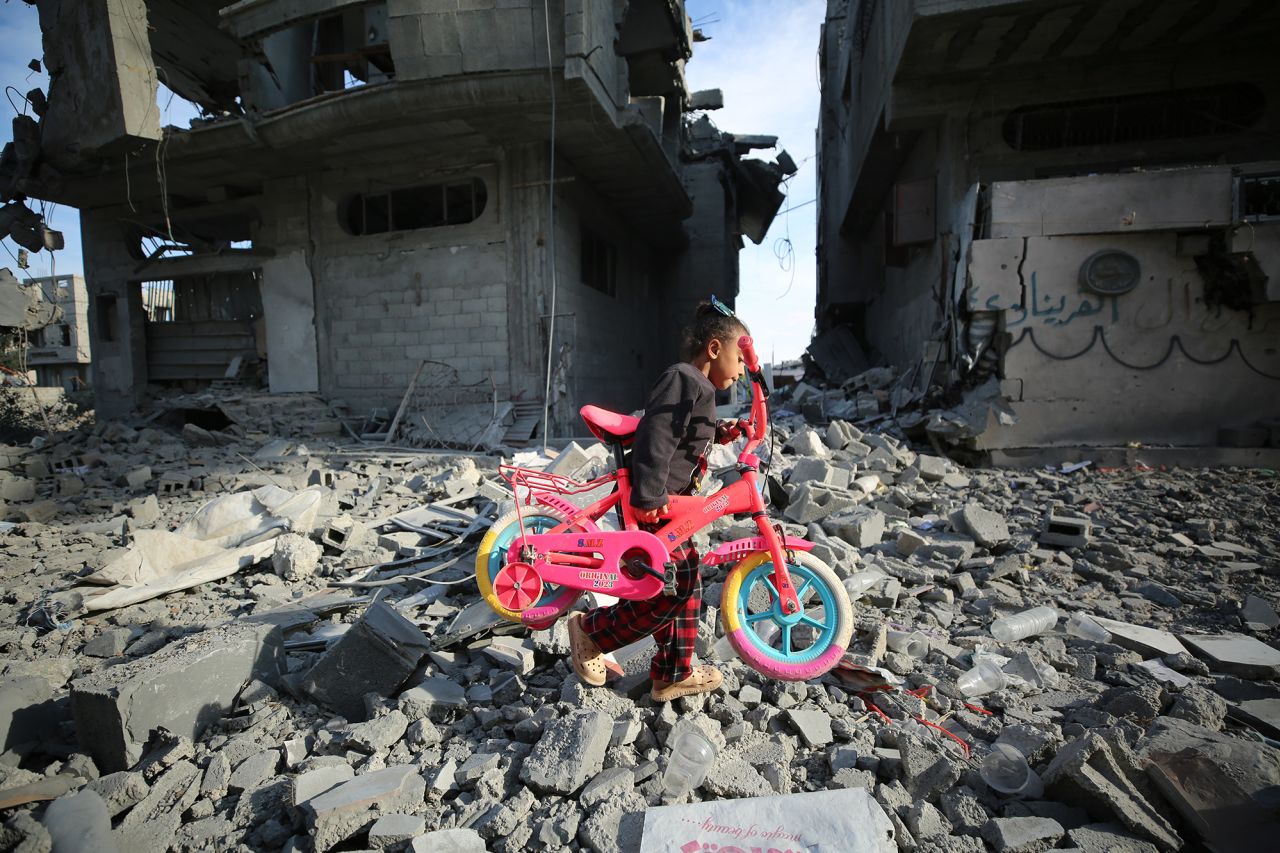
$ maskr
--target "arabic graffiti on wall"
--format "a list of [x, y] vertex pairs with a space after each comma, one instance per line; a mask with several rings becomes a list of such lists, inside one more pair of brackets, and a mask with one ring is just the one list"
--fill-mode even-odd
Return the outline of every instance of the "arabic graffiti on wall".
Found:
[[1080, 289], [1076, 294], [1061, 294], [1056, 297], [1052, 292], [1041, 293], [1037, 271], [1031, 271], [1025, 299], [1010, 305], [1001, 304], [1005, 301], [1001, 294], [992, 294], [980, 307], [973, 298], [970, 302], [970, 310], [1006, 311], [1006, 328], [1016, 328], [1028, 322], [1054, 326], [1066, 326], [1082, 317], [1093, 317], [1100, 314], [1107, 315], [1092, 322], [1097, 323], [1113, 324], [1119, 322], [1121, 317], [1119, 297], [1103, 297]]

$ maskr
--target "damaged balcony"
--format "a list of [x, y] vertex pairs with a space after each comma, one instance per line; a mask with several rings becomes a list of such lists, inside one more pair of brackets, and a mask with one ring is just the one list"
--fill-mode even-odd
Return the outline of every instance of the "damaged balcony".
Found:
[[[690, 54], [688, 25], [680, 3], [636, 4], [619, 20], [611, 1], [575, 0], [551, 4], [551, 32], [548, 38], [541, 3], [530, 2], [467, 11], [448, 4], [322, 2], [292, 3], [245, 0], [215, 14], [160, 12], [138, 0], [103, 13], [113, 36], [141, 31], [150, 39], [149, 51], [127, 42], [128, 58], [142, 68], [94, 84], [106, 90], [95, 106], [86, 100], [52, 99], [47, 118], [54, 142], [33, 194], [81, 207], [115, 202], [125, 182], [123, 148], [142, 158], [163, 158], [168, 193], [199, 198], [204, 186], [232, 184], [240, 194], [252, 193], [269, 179], [340, 167], [370, 157], [401, 157], [423, 144], [472, 151], [547, 141], [555, 102], [555, 149], [590, 185], [624, 211], [631, 224], [653, 247], [682, 245], [679, 224], [693, 209], [679, 174], [679, 125], [688, 100], [682, 65]], [[189, 130], [159, 129], [154, 102], [158, 83], [200, 106], [208, 116]], [[64, 28], [61, 39], [46, 37], [53, 67], [69, 67], [62, 40], [98, 41], [84, 24], [80, 30], [51, 11], [49, 21]], [[68, 134], [70, 124], [82, 131], [82, 111], [96, 110], [101, 135]], [[115, 59], [127, 53], [114, 38]], [[188, 50], [189, 42], [198, 39], [202, 49]]]

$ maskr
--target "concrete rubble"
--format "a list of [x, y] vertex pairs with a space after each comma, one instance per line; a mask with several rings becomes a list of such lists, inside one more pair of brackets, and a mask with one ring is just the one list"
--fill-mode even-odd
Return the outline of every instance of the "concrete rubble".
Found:
[[[1265, 849], [1280, 775], [1280, 672], [1274, 611], [1280, 601], [1279, 478], [1263, 470], [997, 470], [965, 467], [930, 445], [913, 446], [892, 420], [837, 420], [794, 402], [805, 390], [779, 393], [769, 491], [788, 534], [805, 536], [855, 595], [857, 632], [841, 666], [816, 683], [776, 683], [717, 653], [722, 570], [704, 568], [705, 618], [698, 655], [726, 673], [722, 692], [656, 706], [647, 696], [648, 645], [618, 651], [612, 684], [586, 689], [571, 673], [563, 624], [538, 633], [496, 620], [470, 580], [477, 544], [507, 499], [492, 455], [372, 448], [325, 435], [150, 425], [100, 424], [49, 437], [41, 447], [0, 449], [10, 519], [41, 500], [56, 506], [45, 521], [18, 521], [0, 534], [0, 736], [0, 850], [50, 849], [92, 838], [96, 850], [639, 850], [687, 809], [855, 793], [877, 831], [865, 850], [1182, 850], [1235, 833], [1232, 849]], [[177, 589], [131, 556], [169, 536], [204, 544], [183, 572], [240, 553], [231, 571]], [[688, 728], [711, 740], [718, 754], [702, 785], [673, 804], [662, 799], [671, 738]], [[998, 794], [982, 774], [996, 743], [1022, 754], [1044, 790], [1026, 797]], [[991, 635], [992, 621], [1043, 605], [1061, 617], [1049, 632], [1002, 644]], [[552, 470], [594, 477], [609, 458], [584, 441], [565, 450]], [[999, 667], [1006, 686], [980, 696], [961, 695], [956, 679], [983, 660]], [[92, 592], [157, 583], [157, 594], [101, 608]], [[694, 540], [702, 550], [748, 533], [746, 522], [726, 519]], [[914, 658], [887, 645], [888, 632], [921, 632], [929, 651]], [[733, 478], [732, 453], [717, 452], [707, 489]], [[1086, 639], [1066, 631], [1074, 613], [1105, 633]], [[706, 812], [706, 826], [730, 832], [730, 812]], [[58, 479], [71, 463], [82, 488], [70, 494]], [[699, 838], [723, 846], [734, 841], [705, 828]], [[305, 512], [279, 509], [306, 494]]]

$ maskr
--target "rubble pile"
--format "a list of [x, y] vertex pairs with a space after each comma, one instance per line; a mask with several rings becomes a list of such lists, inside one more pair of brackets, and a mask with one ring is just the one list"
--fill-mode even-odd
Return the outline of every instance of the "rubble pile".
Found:
[[[6, 523], [0, 535], [0, 850], [45, 850], [74, 838], [96, 850], [636, 850], [663, 815], [663, 777], [673, 739], [692, 731], [715, 746], [714, 764], [682, 804], [860, 789], [891, 830], [881, 846], [911, 851], [1174, 850], [1229, 839], [1233, 850], [1262, 849], [1277, 818], [1271, 793], [1280, 782], [1280, 651], [1276, 650], [1280, 478], [1266, 471], [1098, 471], [1087, 465], [1032, 471], [974, 470], [839, 419], [815, 429], [798, 416], [775, 421], [769, 493], [786, 533], [808, 537], [854, 597], [859, 631], [839, 667], [811, 684], [770, 681], [732, 657], [718, 635], [721, 569], [704, 567], [705, 612], [697, 654], [725, 672], [723, 690], [659, 706], [648, 697], [651, 640], [613, 653], [608, 685], [589, 689], [571, 673], [564, 623], [538, 633], [500, 621], [479, 598], [472, 572], [478, 541], [509, 500], [493, 457], [384, 450], [238, 430], [97, 425], [29, 449], [0, 450]], [[555, 473], [586, 480], [609, 462], [604, 447], [570, 445], [549, 464]], [[747, 521], [726, 519], [694, 541], [702, 550], [749, 533]], [[709, 489], [734, 478], [734, 448], [717, 447]]]

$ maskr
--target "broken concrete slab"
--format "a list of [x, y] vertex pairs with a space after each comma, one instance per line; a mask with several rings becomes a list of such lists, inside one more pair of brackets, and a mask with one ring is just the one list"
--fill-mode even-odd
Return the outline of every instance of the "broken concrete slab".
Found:
[[418, 627], [385, 602], [379, 601], [369, 606], [359, 620], [331, 647], [320, 658], [301, 680], [301, 689], [350, 721], [364, 721], [367, 715], [364, 697], [369, 692], [388, 697], [407, 680], [430, 649], [430, 642]]
[[1264, 744], [1248, 742], [1176, 719], [1159, 718], [1139, 745], [1139, 755], [1149, 762], [1147, 772], [1160, 791], [1212, 849], [1257, 853], [1274, 850], [1280, 829], [1280, 815], [1267, 802], [1268, 795], [1280, 785], [1280, 751]]
[[322, 853], [369, 827], [378, 818], [384, 815], [414, 810], [423, 803], [426, 786], [417, 766], [400, 765], [360, 775], [306, 801], [303, 805], [315, 850]]
[[645, 813], [639, 853], [665, 853], [682, 850], [739, 850], [762, 849], [838, 850], [842, 853], [896, 853], [895, 832], [889, 817], [868, 790], [860, 787], [795, 794], [724, 800], [650, 808]]
[[1083, 853], [1157, 853], [1157, 847], [1134, 834], [1118, 823], [1096, 823], [1067, 830], [1067, 838], [1071, 846]]
[[1247, 678], [1275, 678], [1280, 675], [1280, 651], [1253, 637], [1238, 634], [1206, 635], [1182, 634], [1181, 639], [1196, 656], [1207, 662], [1212, 670], [1236, 675]]
[[1097, 733], [1088, 732], [1060, 749], [1042, 776], [1047, 791], [1057, 799], [1086, 809], [1096, 819], [1102, 820], [1114, 816], [1132, 830], [1152, 840], [1163, 850], [1170, 851], [1181, 849], [1183, 841], [1171, 824], [1144, 795], [1138, 784], [1139, 772], [1130, 762], [1127, 755], [1119, 754]]
[[1265, 735], [1274, 739], [1280, 739], [1280, 699], [1257, 699], [1244, 701], [1235, 706], [1228, 706], [1228, 716], [1246, 723], [1256, 728]]
[[1063, 826], [1055, 820], [1041, 817], [1003, 817], [990, 819], [982, 831], [982, 838], [998, 853], [1037, 853], [1055, 847], [1065, 832]]
[[573, 794], [602, 769], [606, 752], [612, 735], [614, 721], [600, 711], [577, 711], [566, 717], [549, 723], [520, 770], [520, 780], [537, 790], [557, 793], [567, 796]]
[[144, 658], [74, 681], [71, 690], [71, 706], [80, 742], [103, 773], [124, 770], [136, 763], [153, 730], [158, 727], [195, 740], [208, 725], [229, 711], [243, 686], [255, 678], [268, 684], [277, 684], [285, 668], [282, 634], [278, 627], [264, 624], [229, 624], [183, 638]]
[[1093, 614], [1092, 619], [1112, 634], [1112, 642], [1121, 647], [1137, 652], [1145, 657], [1160, 657], [1187, 652], [1186, 647], [1172, 634], [1161, 630], [1134, 625]]

